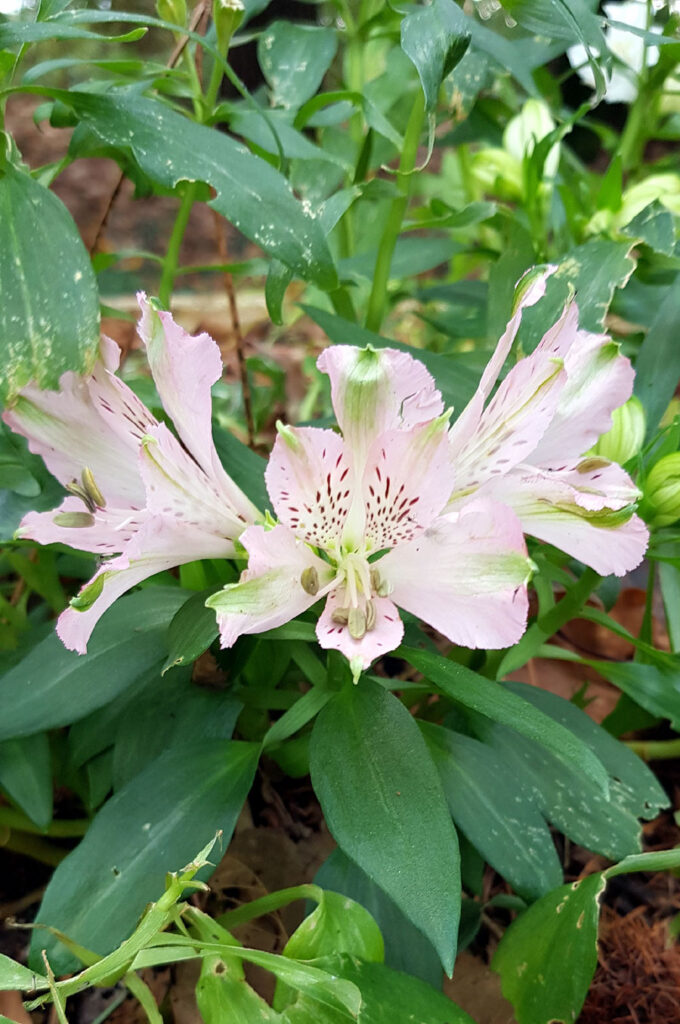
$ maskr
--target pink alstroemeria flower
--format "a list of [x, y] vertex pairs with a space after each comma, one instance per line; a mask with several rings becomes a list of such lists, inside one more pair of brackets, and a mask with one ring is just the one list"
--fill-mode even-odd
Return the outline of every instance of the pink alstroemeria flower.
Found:
[[58, 391], [43, 391], [29, 384], [3, 416], [5, 423], [28, 439], [30, 450], [41, 455], [51, 473], [72, 493], [55, 511], [25, 515], [17, 535], [45, 544], [58, 542], [103, 556], [101, 567], [58, 620], [57, 631], [66, 647], [84, 654], [92, 629], [105, 610], [123, 593], [154, 573], [198, 559], [234, 556], [234, 542], [246, 527], [262, 516], [222, 468], [212, 440], [210, 386], [222, 376], [222, 362], [217, 344], [205, 333], [191, 338], [166, 312], [155, 312], [144, 295], [138, 296], [142, 317], [138, 326], [160, 398], [177, 431], [180, 441], [147, 408], [116, 374], [121, 351], [111, 339], [103, 338], [99, 360], [90, 376], [64, 373]]
[[251, 525], [240, 538], [250, 557], [240, 582], [228, 586], [206, 602], [217, 614], [223, 647], [230, 647], [241, 634], [260, 632], [283, 624], [326, 597], [316, 630], [320, 646], [340, 650], [351, 662], [355, 676], [374, 659], [398, 646], [404, 631], [397, 607], [416, 615], [455, 642], [470, 647], [506, 647], [518, 640], [525, 628], [527, 615], [526, 585], [531, 570], [520, 525], [509, 508], [482, 497], [445, 512], [454, 484], [447, 417], [432, 378], [419, 361], [395, 350], [331, 346], [320, 356], [317, 366], [330, 376], [333, 405], [342, 436], [330, 429], [281, 427], [266, 472], [267, 489], [279, 523], [273, 527]]
[[578, 305], [571, 301], [531, 355], [520, 360], [508, 373], [490, 402], [486, 404], [519, 328], [522, 308], [535, 303], [545, 292], [545, 279], [556, 270], [552, 267], [525, 280], [521, 300], [482, 377], [479, 388], [449, 432], [455, 471], [455, 489], [448, 509], [453, 510], [472, 495], [502, 501], [514, 510], [526, 533], [555, 545], [603, 575], [623, 575], [641, 562], [648, 543], [648, 530], [633, 510], [639, 493], [634, 483], [618, 464], [587, 454], [599, 437], [611, 427], [611, 414], [632, 394], [634, 372], [629, 360], [620, 354], [618, 345], [608, 337], [578, 329]]

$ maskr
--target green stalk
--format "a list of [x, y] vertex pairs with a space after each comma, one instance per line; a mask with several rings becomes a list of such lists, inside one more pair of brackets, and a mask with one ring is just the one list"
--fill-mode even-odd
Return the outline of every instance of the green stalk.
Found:
[[53, 867], [58, 866], [68, 853], [67, 849], [61, 848], [38, 836], [26, 833], [12, 831], [0, 847], [28, 857]]
[[624, 744], [639, 756], [646, 761], [670, 759], [680, 757], [680, 738], [670, 740], [654, 741], [655, 740], [643, 741], [629, 741]]
[[409, 119], [404, 139], [404, 146], [397, 174], [396, 181], [400, 194], [393, 199], [378, 250], [371, 293], [369, 299], [366, 320], [366, 326], [370, 331], [379, 332], [385, 313], [390, 270], [394, 251], [408, 205], [412, 183], [412, 175], [415, 168], [425, 111], [423, 92], [419, 89]]
[[0, 810], [0, 827], [6, 827], [15, 830], [36, 835], [44, 835], [56, 838], [82, 837], [88, 830], [90, 823], [89, 819], [71, 820], [55, 820], [44, 831], [35, 825], [26, 815], [10, 807], [2, 806]]
[[[643, 66], [638, 77], [638, 94], [629, 111], [620, 142], [620, 152], [624, 171], [629, 170], [637, 165], [641, 159], [646, 143], [653, 133], [656, 125], [657, 96], [658, 90], [655, 83], [651, 82], [650, 70], [647, 66], [647, 52], [645, 43]], [[650, 0], [647, 0], [647, 31], [650, 30], [653, 14]]]
[[323, 897], [323, 892], [319, 887], [312, 884], [305, 884], [298, 886], [284, 889], [252, 901], [222, 915], [216, 919], [217, 923], [229, 931], [240, 924], [271, 913], [299, 899], [310, 899], [319, 903]]
[[175, 220], [163, 265], [163, 269], [159, 289], [159, 299], [163, 307], [168, 308], [179, 263], [180, 248], [195, 198], [197, 187], [197, 182], [187, 182]]

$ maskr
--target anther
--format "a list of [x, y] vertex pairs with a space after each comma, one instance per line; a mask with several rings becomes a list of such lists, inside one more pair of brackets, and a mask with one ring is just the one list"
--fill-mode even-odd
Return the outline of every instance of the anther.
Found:
[[86, 506], [89, 512], [93, 513], [99, 508], [104, 508], [106, 503], [104, 497], [96, 484], [91, 470], [87, 466], [82, 471], [80, 484], [75, 478], [64, 487], [68, 492], [80, 498]]
[[348, 624], [349, 616], [349, 608], [338, 608], [332, 613], [331, 618], [334, 623], [343, 626]]
[[316, 595], [319, 589], [319, 579], [317, 569], [313, 566], [309, 566], [302, 572], [300, 581], [302, 587], [305, 592], [312, 596]]
[[375, 626], [377, 616], [375, 606], [372, 600], [368, 600], [366, 606], [366, 632], [371, 631]]
[[95, 522], [94, 516], [88, 512], [66, 512], [64, 513], [59, 513], [53, 517], [53, 522], [59, 526], [69, 528], [80, 528], [93, 526]]
[[372, 568], [370, 571], [370, 580], [372, 589], [374, 593], [381, 597], [387, 597], [391, 591], [391, 586], [387, 581], [383, 580], [377, 568]]
[[362, 609], [353, 607], [349, 610], [348, 623], [349, 632], [353, 639], [360, 640], [365, 636], [367, 629], [367, 620], [366, 615]]
[[106, 500], [96, 484], [93, 474], [89, 467], [85, 467], [82, 472], [81, 476], [83, 487], [96, 506], [100, 508], [104, 508], [106, 504]]

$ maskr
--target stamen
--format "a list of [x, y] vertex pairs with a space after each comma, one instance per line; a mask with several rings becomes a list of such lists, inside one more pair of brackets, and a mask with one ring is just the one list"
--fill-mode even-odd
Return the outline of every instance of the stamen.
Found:
[[366, 631], [368, 632], [374, 629], [377, 617], [375, 606], [373, 600], [368, 600], [366, 606]]
[[86, 506], [89, 512], [93, 513], [99, 508], [104, 508], [106, 504], [105, 498], [95, 483], [94, 477], [89, 467], [85, 467], [82, 472], [81, 477], [81, 484], [75, 478], [69, 483], [65, 485], [65, 489], [70, 493], [81, 499]]
[[83, 501], [89, 511], [93, 514], [96, 510], [96, 505], [84, 487], [75, 479], [74, 479], [65, 485], [65, 489], [70, 493], [79, 498]]
[[353, 639], [360, 640], [365, 636], [367, 629], [367, 620], [365, 612], [361, 609], [353, 606], [349, 611], [348, 620], [348, 629]]
[[314, 566], [309, 566], [302, 572], [300, 581], [302, 587], [305, 592], [314, 597], [319, 592], [319, 578], [317, 570]]
[[373, 593], [380, 597], [386, 597], [390, 594], [392, 587], [387, 581], [383, 580], [377, 568], [372, 568], [370, 574], [371, 586]]
[[337, 608], [332, 614], [331, 618], [333, 622], [339, 625], [347, 625], [349, 620], [350, 608]]
[[97, 486], [92, 472], [89, 467], [85, 467], [82, 472], [81, 476], [83, 487], [87, 493], [94, 502], [96, 506], [103, 508], [107, 505], [104, 496]]

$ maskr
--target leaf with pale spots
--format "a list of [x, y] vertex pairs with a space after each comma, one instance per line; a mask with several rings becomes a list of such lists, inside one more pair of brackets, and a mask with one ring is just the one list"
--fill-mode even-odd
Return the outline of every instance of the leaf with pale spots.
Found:
[[57, 197], [19, 168], [0, 160], [0, 288], [3, 298], [0, 316], [0, 399], [8, 402], [32, 379], [42, 388], [56, 388], [61, 374], [68, 370], [86, 372], [92, 368], [99, 346], [99, 305], [96, 282], [87, 253], [70, 214]]
[[164, 189], [173, 189], [182, 181], [206, 182], [218, 193], [208, 203], [252, 241], [303, 278], [327, 290], [337, 285], [336, 271], [321, 226], [295, 197], [284, 177], [264, 160], [255, 156], [229, 136], [193, 122], [160, 102], [133, 93], [95, 94], [86, 92], [51, 90], [50, 94], [65, 103], [106, 144], [131, 155], [144, 173]]
[[606, 870], [560, 887], [540, 899], [514, 921], [503, 937], [492, 962], [492, 967], [501, 975], [503, 994], [512, 1002], [518, 1024], [572, 1024], [577, 1020], [597, 964], [597, 932], [600, 901], [608, 880], [620, 874], [639, 871], [654, 872], [677, 869], [680, 865], [680, 848], [631, 856]]

